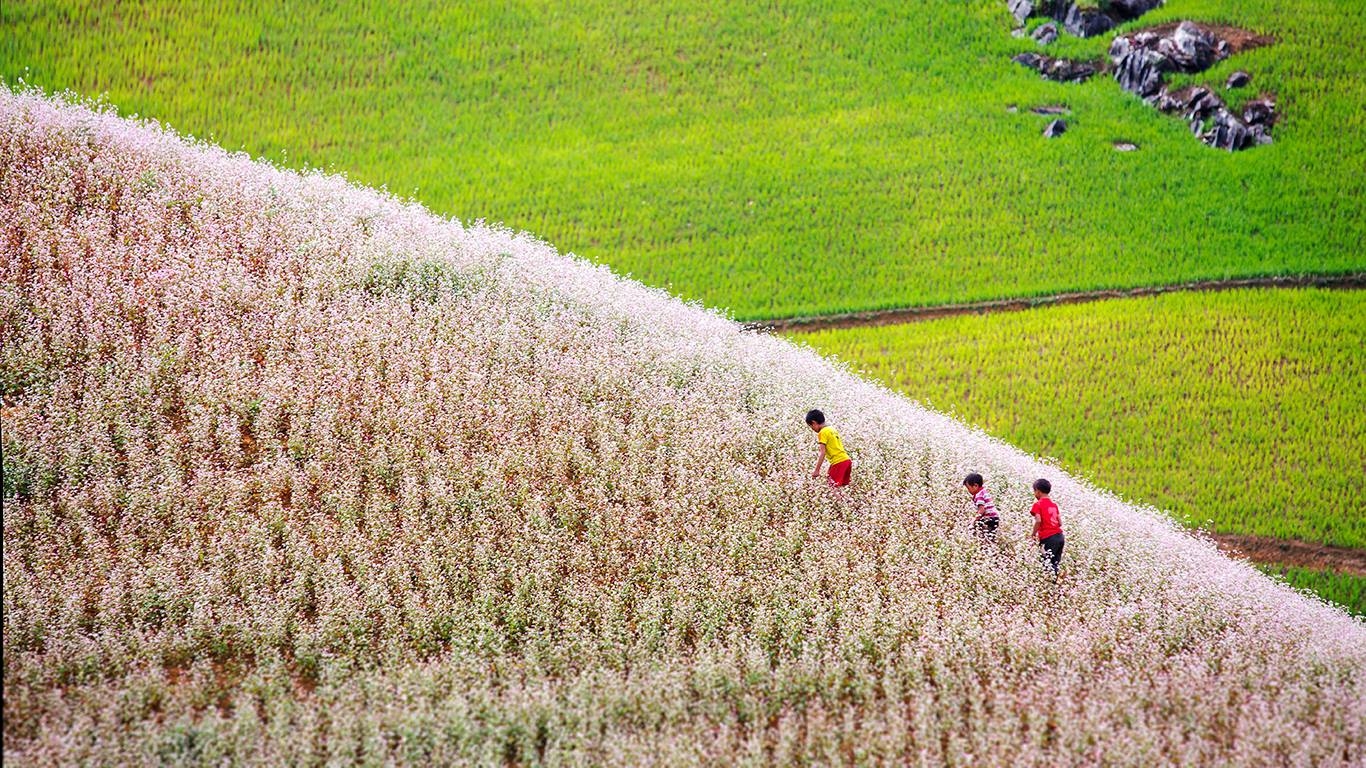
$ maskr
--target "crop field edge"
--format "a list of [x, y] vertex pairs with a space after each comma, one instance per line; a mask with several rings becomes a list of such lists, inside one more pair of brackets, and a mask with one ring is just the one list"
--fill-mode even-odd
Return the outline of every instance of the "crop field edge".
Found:
[[960, 315], [1018, 311], [1062, 305], [1180, 293], [1216, 292], [1246, 288], [1318, 288], [1349, 290], [1366, 288], [1366, 271], [1352, 270], [1288, 274], [1275, 274], [1129, 287], [1105, 288], [993, 299], [973, 302], [913, 305], [865, 311], [798, 316], [748, 322], [747, 327], [774, 332], [800, 332], [900, 324]]

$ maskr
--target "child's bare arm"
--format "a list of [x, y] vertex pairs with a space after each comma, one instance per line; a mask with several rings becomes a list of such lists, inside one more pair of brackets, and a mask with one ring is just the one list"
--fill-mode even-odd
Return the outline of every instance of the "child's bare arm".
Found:
[[819, 477], [819, 473], [826, 456], [826, 446], [823, 444], [819, 444], [817, 454], [817, 461], [812, 474], [813, 479]]

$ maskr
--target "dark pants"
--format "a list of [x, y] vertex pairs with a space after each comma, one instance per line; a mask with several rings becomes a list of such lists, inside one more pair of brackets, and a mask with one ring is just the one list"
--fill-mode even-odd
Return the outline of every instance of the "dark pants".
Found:
[[976, 518], [974, 522], [974, 534], [985, 541], [994, 541], [996, 537], [996, 533], [999, 523], [999, 518], [996, 516], [985, 516]]
[[1058, 573], [1065, 541], [1063, 533], [1058, 533], [1040, 540], [1041, 551], [1041, 560], [1046, 567], [1050, 567], [1055, 575]]

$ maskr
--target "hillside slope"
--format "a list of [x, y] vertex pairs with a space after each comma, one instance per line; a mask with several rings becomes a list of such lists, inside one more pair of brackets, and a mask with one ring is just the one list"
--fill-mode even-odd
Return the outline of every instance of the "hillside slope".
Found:
[[[936, 764], [1360, 764], [1366, 756], [1366, 627], [1339, 611], [1295, 593], [1187, 535], [1154, 512], [1125, 505], [1010, 448], [836, 368], [818, 356], [496, 228], [462, 226], [332, 177], [294, 175], [89, 109], [0, 91], [0, 209], [4, 483], [4, 746], [6, 762], [478, 762], [482, 763], [913, 762]], [[1067, 580], [1060, 590], [1043, 579], [1025, 542], [1027, 482], [1050, 475], [1068, 530]], [[830, 413], [856, 457], [855, 486], [837, 496], [808, 478], [813, 443], [799, 416], [812, 405]], [[960, 477], [972, 468], [988, 475], [1005, 515], [1001, 552], [982, 551], [970, 537]]]

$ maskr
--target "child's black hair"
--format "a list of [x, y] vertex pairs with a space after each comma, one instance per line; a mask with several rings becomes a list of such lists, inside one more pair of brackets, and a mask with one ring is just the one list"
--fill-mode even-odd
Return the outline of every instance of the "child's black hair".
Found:
[[982, 475], [974, 472], [969, 474], [964, 478], [963, 485], [965, 486], [974, 485], [979, 487], [984, 486], [984, 480]]
[[1033, 484], [1033, 489], [1042, 493], [1047, 494], [1051, 492], [1051, 484], [1049, 480], [1043, 478], [1039, 478]]
[[824, 424], [825, 422], [825, 417], [822, 411], [814, 409], [809, 411], [806, 415], [805, 421], [809, 425], [813, 423]]

